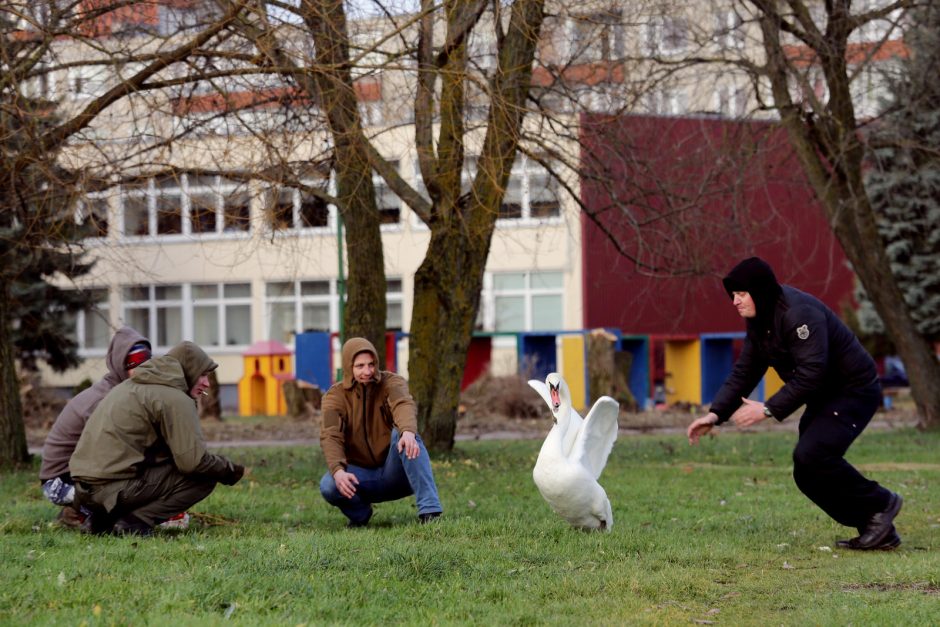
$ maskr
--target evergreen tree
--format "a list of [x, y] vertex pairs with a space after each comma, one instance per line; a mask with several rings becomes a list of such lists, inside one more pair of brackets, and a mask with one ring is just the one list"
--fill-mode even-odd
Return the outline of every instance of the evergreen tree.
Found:
[[[906, 38], [911, 55], [903, 62], [899, 79], [893, 82], [888, 112], [871, 137], [871, 167], [866, 177], [866, 189], [878, 217], [878, 226], [895, 276], [920, 332], [931, 341], [940, 341], [940, 72], [940, 6], [930, 2], [913, 13], [912, 26]], [[883, 334], [884, 327], [863, 289], [859, 288], [856, 294], [859, 300], [859, 321], [863, 331]]]
[[72, 176], [57, 165], [53, 154], [25, 161], [17, 158], [42, 128], [53, 122], [48, 103], [23, 97], [17, 90], [4, 93], [5, 106], [0, 109], [0, 146], [4, 150], [0, 163], [0, 315], [0, 462], [22, 463], [28, 460], [15, 363], [26, 369], [35, 368], [38, 360], [43, 359], [55, 370], [62, 371], [77, 364], [79, 360], [69, 321], [75, 312], [90, 305], [87, 293], [60, 288], [56, 282], [85, 275], [92, 266], [84, 261], [80, 243], [85, 231], [75, 220], [74, 205], [76, 184]]

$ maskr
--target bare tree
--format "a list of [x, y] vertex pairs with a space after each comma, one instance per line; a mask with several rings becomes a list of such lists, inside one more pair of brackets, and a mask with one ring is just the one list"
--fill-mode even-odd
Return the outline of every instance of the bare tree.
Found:
[[[384, 321], [383, 282], [377, 255], [381, 249], [370, 171], [375, 170], [429, 228], [431, 236], [426, 256], [416, 275], [410, 340], [409, 373], [424, 437], [433, 450], [447, 450], [453, 446], [461, 377], [479, 306], [485, 266], [496, 221], [520, 138], [545, 3], [531, 0], [492, 4], [489, 21], [481, 21], [491, 4], [484, 1], [435, 3], [424, 0], [418, 14], [384, 15], [394, 26], [391, 36], [402, 40], [396, 59], [401, 68], [414, 67], [413, 118], [419, 166], [427, 196], [410, 185], [382, 157], [373, 140], [367, 137], [355, 112], [355, 85], [348, 68], [363, 65], [363, 54], [352, 60], [343, 2], [336, 0], [302, 1], [299, 13], [317, 45], [317, 70], [306, 73], [312, 80], [305, 84], [326, 113], [333, 142], [338, 185], [337, 201], [348, 218], [346, 239], [350, 257], [350, 316], [371, 320], [372, 326]], [[491, 28], [498, 61], [491, 78], [468, 68], [468, 41], [472, 31], [483, 24]], [[468, 92], [471, 84], [484, 84], [489, 98], [487, 116], [482, 128], [468, 129]], [[471, 183], [467, 185], [467, 135], [473, 132], [483, 136]], [[275, 31], [268, 29], [273, 48], [283, 49]], [[362, 334], [375, 338], [379, 331], [362, 327]], [[305, 74], [297, 65], [292, 74]]]
[[[236, 5], [229, 14], [215, 14], [208, 26], [176, 32], [146, 46], [133, 46], [128, 39], [114, 38], [110, 48], [102, 44], [102, 27], [113, 31], [120, 23], [132, 28], [136, 22], [124, 3], [42, 0], [5, 3], [0, 11], [2, 79], [0, 85], [0, 131], [4, 149], [0, 162], [0, 201], [4, 206], [2, 260], [0, 275], [0, 465], [25, 463], [28, 457], [20, 404], [12, 335], [15, 322], [11, 310], [11, 290], [25, 258], [47, 259], [54, 254], [67, 254], [77, 213], [74, 201], [87, 179], [82, 167], [74, 167], [87, 132], [106, 111], [151, 88], [148, 82], [205, 46], [211, 46], [222, 37], [241, 8]], [[50, 92], [53, 78], [66, 79], [69, 88], [86, 89], [90, 78], [117, 67], [123, 70], [96, 84], [93, 94], [84, 92], [81, 100], [60, 99]], [[47, 263], [32, 279], [47, 281], [81, 273]]]
[[[881, 42], [877, 41], [868, 48], [850, 45], [850, 36], [865, 25], [880, 21], [889, 23], [888, 31], [900, 28], [901, 12], [915, 4], [914, 0], [898, 0], [861, 13], [853, 13], [851, 0], [838, 0], [816, 4], [794, 0], [785, 2], [750, 0], [745, 3], [755, 9], [767, 62], [753, 69], [766, 78], [770, 89], [770, 105], [778, 112], [817, 195], [826, 211], [832, 228], [871, 299], [908, 370], [913, 395], [923, 428], [940, 426], [940, 365], [930, 344], [918, 330], [893, 273], [877, 225], [876, 216], [865, 190], [863, 176], [866, 156], [864, 121], [857, 116], [851, 83], [861, 64], [871, 60]], [[815, 79], [819, 80], [825, 90], [816, 90]]]

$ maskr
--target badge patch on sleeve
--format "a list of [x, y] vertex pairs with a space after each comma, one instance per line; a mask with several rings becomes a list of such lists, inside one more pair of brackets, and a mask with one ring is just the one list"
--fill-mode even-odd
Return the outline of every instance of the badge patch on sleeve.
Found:
[[810, 333], [808, 327], [808, 325], [804, 324], [796, 329], [797, 335], [800, 340], [805, 340], [809, 337]]

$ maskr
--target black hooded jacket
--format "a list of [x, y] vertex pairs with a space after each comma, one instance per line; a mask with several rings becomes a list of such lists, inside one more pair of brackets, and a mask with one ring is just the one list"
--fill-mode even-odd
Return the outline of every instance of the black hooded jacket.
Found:
[[779, 285], [769, 264], [753, 256], [736, 265], [722, 281], [730, 298], [737, 291], [747, 291], [755, 302], [757, 316], [747, 319], [747, 332], [742, 352], [731, 373], [712, 401], [710, 410], [717, 415], [720, 423], [727, 421], [761, 380], [768, 367], [773, 367], [786, 384], [764, 404], [778, 420], [783, 420], [801, 406], [857, 390], [865, 390], [878, 385], [875, 363], [849, 328], [820, 300], [795, 288]]

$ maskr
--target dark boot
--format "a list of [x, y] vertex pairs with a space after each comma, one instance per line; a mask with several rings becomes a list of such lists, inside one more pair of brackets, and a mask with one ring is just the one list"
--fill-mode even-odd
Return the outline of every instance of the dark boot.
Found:
[[128, 514], [120, 519], [114, 524], [112, 534], [120, 536], [126, 536], [130, 535], [144, 537], [148, 537], [152, 536], [154, 532], [153, 527], [134, 515]]
[[892, 532], [896, 533], [892, 522], [899, 512], [903, 503], [902, 497], [895, 493], [891, 492], [888, 504], [884, 510], [873, 515], [864, 530], [856, 540], [859, 549], [876, 549], [881, 547]]
[[56, 520], [59, 525], [67, 528], [80, 529], [82, 524], [85, 520], [85, 516], [71, 506], [64, 506], [59, 513]]
[[875, 546], [865, 546], [861, 544], [860, 537], [844, 540], [840, 540], [835, 543], [838, 548], [854, 550], [892, 550], [900, 546], [902, 541], [895, 528], [892, 526], [891, 530], [879, 544]]

